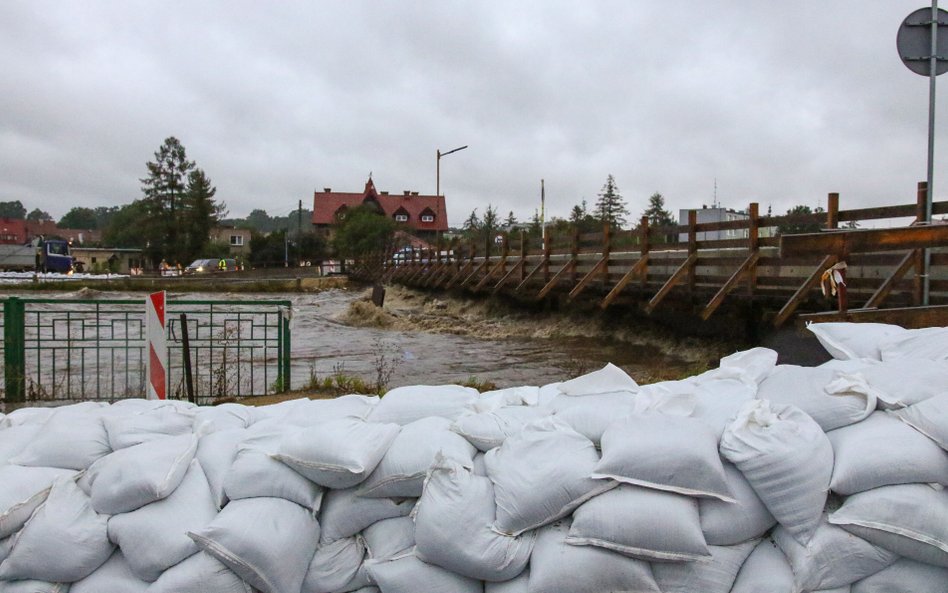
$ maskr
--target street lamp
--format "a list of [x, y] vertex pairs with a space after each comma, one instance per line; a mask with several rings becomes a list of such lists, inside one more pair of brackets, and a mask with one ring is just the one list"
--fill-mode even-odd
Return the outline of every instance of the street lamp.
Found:
[[444, 156], [457, 152], [464, 149], [468, 148], [468, 144], [463, 146], [459, 147], [443, 153], [439, 150], [437, 150], [436, 168], [436, 195], [440, 197], [440, 159]]

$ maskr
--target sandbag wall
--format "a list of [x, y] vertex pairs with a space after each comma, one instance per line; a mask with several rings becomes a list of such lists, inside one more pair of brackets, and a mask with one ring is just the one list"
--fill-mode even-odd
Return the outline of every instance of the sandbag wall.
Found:
[[25, 408], [0, 418], [0, 593], [212, 593], [261, 591], [267, 593], [601, 593], [619, 591], [658, 593], [783, 593], [812, 591], [945, 593], [948, 589], [948, 396], [948, 328], [912, 330], [877, 324], [821, 324], [810, 327], [835, 359], [817, 368], [778, 365], [776, 352], [758, 348], [723, 358], [718, 369], [684, 380], [640, 386], [614, 365], [564, 383], [483, 393], [459, 386], [403, 386], [380, 398], [353, 395], [331, 400], [297, 400], [259, 408], [230, 404], [203, 409], [179, 402], [121, 401], [110, 406], [88, 403], [53, 409]]

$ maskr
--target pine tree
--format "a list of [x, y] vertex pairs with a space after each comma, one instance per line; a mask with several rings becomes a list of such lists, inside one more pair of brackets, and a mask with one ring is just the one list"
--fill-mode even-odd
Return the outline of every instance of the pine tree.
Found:
[[463, 224], [463, 229], [467, 234], [471, 235], [475, 233], [479, 230], [481, 225], [480, 220], [477, 214], [477, 209], [475, 208]]
[[201, 257], [209, 242], [210, 231], [225, 214], [223, 204], [217, 203], [214, 199], [216, 189], [202, 169], [196, 168], [189, 173], [187, 187], [180, 212], [180, 227], [185, 234], [181, 239], [181, 245], [177, 253], [168, 253], [174, 260], [186, 262]]
[[616, 184], [613, 175], [609, 174], [607, 179], [599, 194], [599, 198], [596, 204], [596, 211], [600, 222], [604, 223], [608, 223], [614, 228], [621, 228], [626, 222], [626, 217], [630, 214]]
[[145, 254], [154, 261], [169, 257], [173, 258], [180, 253], [178, 212], [181, 208], [185, 196], [187, 175], [195, 168], [195, 163], [187, 159], [185, 148], [174, 136], [166, 138], [158, 151], [154, 153], [155, 161], [146, 163], [148, 177], [141, 179], [144, 196], [143, 202], [147, 213], [147, 219], [143, 229], [146, 242]]
[[505, 227], [511, 229], [518, 224], [518, 221], [512, 210], [510, 211], [505, 221]]
[[654, 227], [675, 225], [675, 221], [672, 213], [664, 208], [664, 198], [661, 193], [655, 192], [649, 199], [649, 206], [642, 215], [648, 218], [649, 226]]

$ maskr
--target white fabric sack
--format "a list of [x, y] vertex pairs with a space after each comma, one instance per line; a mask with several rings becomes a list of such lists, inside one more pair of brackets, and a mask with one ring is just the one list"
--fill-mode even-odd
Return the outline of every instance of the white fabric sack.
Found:
[[948, 491], [923, 484], [906, 484], [878, 488], [850, 496], [839, 509], [829, 516], [830, 522], [876, 545], [911, 559], [948, 568]]
[[195, 454], [198, 442], [195, 436], [189, 433], [178, 436], [169, 436], [121, 449], [98, 460], [88, 469], [85, 478], [91, 489], [91, 504], [97, 512], [110, 515], [129, 512], [170, 495], [180, 484]]
[[862, 422], [826, 433], [834, 448], [834, 470], [830, 486], [833, 491], [843, 495], [847, 495], [886, 485], [929, 482], [948, 485], [948, 453], [940, 448], [936, 443], [905, 423], [884, 412], [876, 412]]
[[365, 555], [365, 547], [359, 537], [349, 537], [318, 547], [310, 562], [303, 583], [301, 593], [333, 593], [353, 590], [369, 583], [363, 579], [360, 584], [353, 586], [348, 586], [357, 577]]
[[148, 589], [146, 593], [254, 593], [253, 589], [232, 571], [216, 559], [203, 552], [199, 552], [166, 570]]
[[0, 538], [6, 538], [20, 529], [40, 505], [45, 501], [54, 482], [61, 478], [71, 478], [77, 473], [73, 470], [54, 468], [5, 465], [0, 467]]
[[711, 498], [703, 498], [698, 501], [700, 514], [701, 529], [708, 544], [720, 546], [729, 546], [760, 537], [774, 525], [776, 521], [741, 472], [732, 463], [723, 463], [729, 489], [736, 502], [731, 503]]
[[907, 424], [933, 440], [944, 450], [948, 450], [948, 392], [926, 400], [903, 409], [897, 410], [891, 413]]
[[352, 394], [330, 399], [319, 399], [315, 400], [305, 399], [298, 400], [291, 406], [288, 411], [280, 415], [285, 425], [304, 427], [316, 426], [327, 422], [344, 418], [355, 418], [366, 419], [379, 400], [379, 396], [356, 395]]
[[109, 520], [108, 529], [109, 539], [120, 546], [126, 559], [136, 575], [149, 582], [157, 579], [162, 572], [196, 553], [199, 549], [187, 536], [188, 531], [202, 528], [215, 518], [217, 511], [206, 479], [198, 461], [194, 459], [179, 487], [168, 497], [140, 508], [132, 512], [115, 515]]
[[0, 581], [0, 593], [67, 593], [70, 588], [70, 583], [54, 583], [35, 580], [19, 580], [15, 581]]
[[230, 502], [208, 526], [187, 534], [205, 551], [226, 565], [242, 579], [264, 593], [299, 593], [310, 561], [314, 555], [319, 537], [319, 524], [308, 510], [284, 499], [261, 497]]
[[8, 464], [10, 459], [18, 455], [32, 440], [43, 427], [39, 424], [26, 424], [0, 429], [0, 466]]
[[756, 347], [748, 350], [737, 352], [720, 359], [719, 368], [705, 374], [717, 379], [737, 379], [755, 391], [761, 382], [770, 374], [777, 363], [778, 353], [772, 349], [761, 347]]
[[906, 330], [903, 334], [890, 337], [879, 345], [882, 361], [888, 361], [902, 358], [923, 359], [942, 361], [948, 360], [948, 327], [931, 327], [926, 328]]
[[717, 437], [707, 425], [698, 419], [660, 414], [635, 414], [613, 424], [602, 434], [602, 458], [593, 470], [592, 477], [599, 479], [607, 478], [631, 484], [675, 492], [692, 496], [711, 497], [733, 502], [719, 454]]
[[314, 428], [305, 428], [286, 433], [280, 441], [278, 452], [274, 457], [310, 480], [326, 488], [345, 489], [361, 483], [377, 466], [400, 430], [400, 425], [369, 422], [356, 418], [343, 418], [327, 421]]
[[57, 408], [50, 407], [31, 407], [27, 408], [21, 408], [12, 411], [0, 420], [0, 430], [17, 426], [32, 425], [40, 425], [44, 424]]
[[479, 581], [459, 575], [434, 565], [424, 562], [410, 554], [390, 560], [366, 562], [366, 568], [371, 579], [379, 585], [379, 589], [385, 593], [483, 593], [483, 584]]
[[0, 564], [8, 556], [12, 549], [15, 536], [10, 536], [0, 540]]
[[809, 323], [806, 328], [813, 333], [830, 355], [839, 360], [861, 359], [882, 360], [880, 346], [889, 339], [907, 334], [908, 330], [896, 325], [873, 323], [859, 323], [832, 322], [828, 323]]
[[101, 407], [92, 408], [68, 406], [58, 410], [52, 414], [31, 442], [16, 456], [9, 461], [14, 464], [30, 466], [55, 467], [78, 470], [84, 470], [98, 459], [112, 452], [102, 417]]
[[156, 439], [171, 436], [190, 434], [194, 420], [194, 412], [177, 410], [179, 409], [168, 406], [143, 413], [105, 417], [104, 422], [111, 448], [116, 451]]
[[709, 551], [701, 530], [697, 500], [683, 495], [623, 484], [616, 488], [592, 498], [575, 510], [566, 543], [573, 545], [602, 547], [634, 558], [662, 561], [692, 561], [709, 558]]
[[594, 480], [589, 477], [599, 458], [593, 443], [556, 418], [542, 418], [528, 425], [518, 434], [507, 439], [503, 445], [488, 452], [484, 460], [488, 476], [493, 484], [497, 509], [493, 528], [501, 534], [517, 535], [561, 518], [590, 498], [615, 486], [615, 482]]
[[81, 580], [72, 584], [69, 590], [73, 593], [143, 593], [148, 589], [149, 583], [138, 578], [132, 571], [120, 550], [116, 549], [105, 563], [88, 576]]
[[480, 451], [485, 452], [502, 444], [506, 438], [521, 431], [525, 425], [537, 419], [549, 415], [549, 410], [533, 406], [505, 406], [494, 410], [465, 415], [457, 419], [451, 426], [451, 430], [462, 436], [466, 439]]
[[224, 479], [223, 490], [226, 497], [232, 501], [249, 498], [262, 497], [273, 497], [288, 500], [315, 512], [319, 509], [323, 493], [323, 489], [273, 457], [278, 451], [284, 432], [277, 430], [266, 430], [257, 435], [246, 438], [238, 447], [234, 461]]
[[472, 475], [470, 470], [455, 462], [439, 458], [432, 467], [425, 482], [424, 490], [415, 510], [415, 528], [416, 554], [419, 559], [474, 579], [489, 581], [504, 581], [513, 578], [522, 572], [529, 560], [536, 534], [530, 533], [515, 537], [496, 533], [490, 528], [495, 515], [494, 490], [489, 478]]
[[[833, 383], [837, 375], [835, 371], [819, 367], [804, 367], [792, 365], [779, 365], [760, 385], [757, 395], [758, 399], [767, 400], [774, 404], [787, 404], [794, 405], [813, 418], [825, 432], [861, 421], [875, 410], [877, 403], [874, 395], [855, 391], [848, 391]], [[834, 393], [830, 393], [829, 386], [834, 386]]]
[[846, 586], [875, 573], [895, 562], [899, 556], [826, 522], [825, 517], [807, 545], [803, 546], [783, 527], [779, 526], [774, 530], [772, 537], [789, 561], [794, 575], [795, 591], [811, 591]]
[[819, 524], [827, 496], [833, 468], [833, 450], [830, 441], [813, 419], [794, 406], [773, 404], [765, 400], [754, 400], [747, 403], [738, 416], [727, 428], [720, 442], [720, 454], [738, 468], [775, 519], [785, 527], [801, 542], [806, 543]]
[[420, 497], [425, 476], [439, 451], [443, 457], [457, 462], [466, 467], [471, 467], [476, 450], [466, 439], [450, 430], [451, 421], [442, 417], [433, 416], [404, 425], [400, 433], [395, 437], [387, 451], [375, 469], [359, 488], [359, 495], [369, 497]]
[[936, 361], [925, 359], [901, 358], [865, 367], [856, 372], [838, 373], [837, 382], [842, 386], [848, 386], [850, 390], [865, 390], [872, 393], [877, 399], [879, 408], [892, 409], [905, 407], [944, 393], [948, 390], [948, 361]]
[[948, 587], [948, 568], [934, 566], [903, 558], [886, 568], [853, 584], [851, 593], [944, 593]]
[[582, 396], [622, 391], [633, 393], [639, 390], [638, 385], [625, 371], [610, 363], [601, 369], [559, 384], [559, 392], [569, 396]]
[[378, 404], [371, 411], [367, 419], [372, 422], [385, 423], [395, 423], [404, 426], [425, 418], [436, 416], [453, 421], [466, 412], [466, 408], [474, 402], [478, 396], [478, 392], [474, 389], [457, 385], [443, 385], [437, 386], [415, 385], [396, 388], [388, 391]]
[[320, 543], [324, 544], [357, 534], [369, 526], [384, 519], [407, 516], [413, 510], [415, 499], [370, 498], [359, 496], [356, 487], [344, 490], [331, 490], [327, 492], [319, 513], [321, 532]]
[[612, 393], [589, 395], [580, 397], [561, 395], [554, 399], [548, 406], [559, 420], [563, 422], [598, 446], [603, 433], [609, 425], [630, 415], [635, 409], [635, 405], [642, 397], [642, 392], [635, 394], [628, 392], [616, 392]]
[[654, 578], [648, 563], [594, 546], [576, 546], [567, 544], [565, 540], [570, 528], [569, 521], [565, 520], [544, 527], [539, 531], [530, 564], [528, 593], [605, 593], [615, 591], [627, 591], [639, 593], [661, 593], [660, 589]]
[[712, 557], [708, 560], [699, 562], [674, 562], [656, 563], [652, 565], [654, 577], [663, 593], [726, 593], [730, 591], [740, 569], [757, 544], [756, 539], [732, 546], [708, 546]]
[[538, 392], [538, 400], [536, 405], [543, 407], [544, 406], [548, 406], [553, 400], [555, 398], [561, 395], [559, 388], [561, 384], [560, 382], [556, 382], [541, 386]]
[[491, 411], [504, 407], [513, 406], [538, 406], [540, 388], [536, 386], [518, 386], [498, 390], [494, 390], [481, 393], [468, 407], [471, 412], [476, 413]]
[[366, 550], [367, 557], [376, 560], [391, 559], [407, 551], [415, 545], [415, 522], [413, 517], [408, 516], [380, 520], [365, 528], [362, 534]]
[[783, 553], [771, 539], [767, 538], [759, 542], [752, 552], [744, 562], [731, 589], [731, 593], [794, 593], [794, 576], [790, 565]]
[[219, 510], [228, 502], [224, 490], [224, 482], [236, 458], [238, 445], [248, 438], [248, 433], [246, 429], [226, 429], [217, 431], [202, 437], [199, 442], [196, 455], [204, 471], [211, 489], [212, 495]]
[[241, 428], [247, 428], [267, 416], [257, 408], [234, 403], [226, 403], [210, 407], [201, 407], [196, 410], [193, 425], [194, 432], [205, 435], [222, 430]]
[[515, 578], [507, 581], [493, 583], [489, 582], [485, 583], [485, 593], [528, 593], [529, 589], [529, 568]]
[[10, 554], [0, 565], [0, 580], [33, 579], [50, 582], [74, 582], [86, 577], [105, 562], [111, 554], [114, 548], [107, 535], [107, 517], [97, 514], [92, 508], [87, 497], [70, 478], [59, 478], [53, 485], [45, 502], [39, 507], [16, 537]]

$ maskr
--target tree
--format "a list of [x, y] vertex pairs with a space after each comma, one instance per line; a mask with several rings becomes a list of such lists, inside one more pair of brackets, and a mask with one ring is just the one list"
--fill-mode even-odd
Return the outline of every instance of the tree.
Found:
[[40, 208], [36, 208], [28, 213], [25, 220], [38, 222], [45, 221], [52, 221], [53, 219], [51, 215], [47, 212], [39, 209]]
[[661, 193], [655, 192], [649, 199], [649, 206], [643, 214], [648, 220], [650, 227], [670, 226], [676, 224], [675, 220], [672, 213], [664, 208], [665, 203], [664, 198]]
[[182, 244], [179, 240], [179, 214], [186, 189], [186, 181], [190, 172], [195, 168], [195, 163], [187, 159], [185, 148], [178, 139], [172, 136], [167, 138], [154, 154], [155, 160], [145, 163], [149, 174], [146, 178], [140, 179], [144, 196], [143, 201], [147, 211], [147, 216], [142, 229], [146, 238], [145, 254], [154, 261], [162, 259], [179, 259], [182, 254]]
[[123, 248], [136, 248], [143, 249], [147, 242], [142, 230], [142, 222], [148, 214], [147, 208], [142, 200], [136, 200], [131, 203], [117, 208], [116, 212], [111, 216], [103, 231], [103, 242], [108, 246]]
[[610, 174], [607, 179], [599, 194], [599, 198], [596, 204], [596, 210], [600, 223], [608, 223], [615, 228], [621, 228], [625, 223], [629, 212], [616, 184], [613, 176]]
[[574, 205], [570, 213], [569, 222], [582, 233], [594, 232], [599, 225], [597, 220], [588, 211], [587, 203], [584, 198], [580, 205]]
[[394, 239], [397, 226], [394, 220], [386, 216], [381, 216], [371, 209], [363, 206], [349, 209], [344, 219], [336, 223], [332, 243], [334, 250], [343, 258], [348, 259], [383, 258], [394, 249]]
[[78, 229], [99, 229], [99, 221], [95, 210], [84, 207], [73, 207], [61, 218], [57, 225], [61, 228]]
[[518, 221], [512, 210], [510, 211], [505, 221], [504, 226], [509, 229], [511, 229], [518, 224]]
[[532, 236], [541, 237], [542, 233], [542, 222], [539, 214], [539, 210], [535, 209], [534, 215], [531, 218], [529, 226], [529, 232]]
[[466, 235], [470, 236], [474, 236], [481, 227], [481, 223], [477, 213], [477, 209], [475, 208], [463, 224], [462, 228]]
[[24, 219], [27, 213], [26, 209], [20, 201], [16, 200], [17, 201], [0, 202], [0, 217], [15, 219]]
[[[789, 234], [810, 233], [819, 232], [823, 226], [818, 222], [812, 222], [796, 220], [791, 219], [778, 224], [777, 229], [777, 234]], [[805, 215], [816, 214], [824, 212], [823, 207], [817, 207], [815, 210], [806, 205], [797, 205], [787, 211], [787, 217], [800, 217]]]
[[202, 169], [196, 168], [189, 173], [187, 189], [182, 204], [180, 216], [180, 227], [183, 232], [182, 241], [182, 249], [175, 258], [178, 261], [189, 261], [200, 256], [208, 245], [211, 228], [217, 224], [224, 214], [224, 205], [216, 203], [213, 198], [216, 193], [216, 189]]

